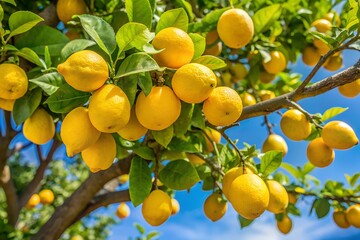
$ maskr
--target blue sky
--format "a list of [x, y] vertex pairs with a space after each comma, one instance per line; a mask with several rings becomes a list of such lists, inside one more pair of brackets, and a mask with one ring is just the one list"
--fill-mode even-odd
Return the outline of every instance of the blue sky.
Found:
[[[309, 211], [312, 201], [308, 197], [306, 202], [299, 201], [298, 206], [302, 211], [302, 217], [291, 216], [293, 223], [293, 230], [287, 235], [282, 235], [277, 229], [273, 214], [265, 213], [249, 227], [241, 230], [237, 219], [237, 215], [230, 205], [226, 214], [222, 219], [214, 223], [207, 219], [203, 213], [203, 203], [210, 192], [201, 191], [201, 185], [197, 184], [190, 192], [178, 191], [175, 195], [181, 206], [181, 211], [159, 227], [152, 227], [144, 221], [141, 215], [141, 206], [134, 208], [130, 202], [131, 216], [113, 227], [109, 240], [117, 240], [128, 239], [129, 236], [134, 237], [138, 235], [133, 225], [135, 221], [145, 227], [147, 231], [155, 230], [160, 232], [160, 239], [182, 240], [187, 239], [201, 240], [234, 239], [258, 240], [267, 239], [276, 240], [285, 239], [289, 240], [296, 239], [321, 240], [360, 239], [360, 230], [353, 227], [345, 230], [339, 228], [332, 222], [332, 213], [320, 220], [313, 214], [309, 217]], [[359, 97], [352, 99], [345, 98], [339, 94], [337, 89], [333, 90], [315, 98], [300, 100], [300, 105], [311, 113], [323, 112], [332, 107], [349, 107], [349, 110], [334, 118], [346, 122], [352, 126], [356, 133], [360, 137], [360, 124]], [[330, 179], [345, 182], [344, 174], [353, 174], [360, 171], [360, 145], [345, 151], [336, 151], [335, 161], [328, 168], [316, 169], [312, 173], [323, 183]], [[234, 139], [239, 139], [239, 147], [243, 141], [255, 145], [260, 148], [267, 135], [266, 128], [261, 126], [263, 118], [260, 117], [242, 121], [239, 127], [229, 130], [228, 134]], [[307, 162], [306, 155], [306, 149], [308, 142], [294, 142], [284, 137], [288, 143], [289, 151], [283, 161], [300, 166]], [[344, 68], [353, 65], [360, 57], [359, 53], [352, 51], [343, 51]], [[293, 67], [294, 71], [303, 74], [303, 79], [312, 69], [299, 62]], [[274, 129], [275, 133], [282, 135], [279, 125], [280, 116], [272, 113], [269, 117], [270, 121], [276, 124]], [[334, 73], [321, 69], [312, 82], [318, 81]], [[109, 206], [109, 212], [114, 212], [118, 205]]]

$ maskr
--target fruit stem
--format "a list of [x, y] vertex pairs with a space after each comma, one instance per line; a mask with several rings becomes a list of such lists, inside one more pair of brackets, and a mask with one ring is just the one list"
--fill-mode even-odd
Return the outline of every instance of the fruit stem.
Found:
[[243, 168], [244, 173], [246, 171], [245, 166], [245, 159], [242, 153], [238, 147], [237, 146], [224, 131], [225, 130], [220, 130], [221, 135], [222, 135], [229, 144], [234, 148], [238, 155], [240, 159], [239, 167], [240, 166], [244, 167]]
[[270, 123], [268, 119], [267, 115], [264, 115], [264, 121], [263, 125], [266, 125], [268, 132], [269, 135], [274, 134], [273, 129], [272, 131], [273, 124]]
[[316, 128], [321, 129], [323, 129], [323, 125], [322, 127], [314, 118], [314, 115], [311, 114], [304, 109], [298, 104], [295, 102], [291, 100], [287, 99], [288, 102], [290, 106], [295, 108], [304, 114], [310, 122], [314, 124]]
[[217, 172], [222, 176], [224, 176], [225, 175], [221, 168], [221, 165], [216, 164], [215, 162], [210, 159], [203, 156], [202, 154], [198, 153], [191, 153], [193, 154], [205, 161], [208, 165], [209, 164], [212, 169]]

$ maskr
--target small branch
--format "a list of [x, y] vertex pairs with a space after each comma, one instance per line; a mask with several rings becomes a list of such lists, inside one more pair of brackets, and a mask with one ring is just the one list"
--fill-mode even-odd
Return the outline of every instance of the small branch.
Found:
[[314, 115], [311, 114], [304, 109], [298, 104], [296, 102], [292, 101], [289, 100], [289, 104], [296, 109], [303, 113], [310, 122], [314, 124], [316, 128], [320, 129], [324, 128], [315, 120], [314, 119]]
[[245, 169], [245, 159], [239, 148], [237, 146], [227, 134], [222, 130], [220, 130], [221, 135], [223, 136], [228, 143], [230, 143], [237, 153], [240, 159], [240, 163], [241, 163], [243, 168], [243, 172], [247, 171]]
[[294, 191], [289, 191], [289, 193], [291, 193], [304, 196], [304, 197], [308, 197], [309, 196], [323, 198], [329, 200], [348, 203], [360, 204], [359, 196], [347, 196], [341, 197], [326, 195], [318, 196], [320, 195], [312, 192], [299, 193]]
[[205, 157], [199, 153], [190, 153], [195, 155], [197, 156], [206, 162], [213, 170], [217, 172], [222, 176], [224, 176], [224, 172], [222, 171], [221, 167], [214, 162], [207, 158], [203, 158]]
[[264, 115], [264, 124], [266, 125], [268, 132], [269, 136], [270, 135], [274, 133], [272, 130], [273, 125], [269, 122], [267, 115]]
[[18, 198], [13, 180], [12, 179], [10, 169], [8, 165], [6, 165], [1, 173], [0, 178], [0, 185], [3, 189], [6, 197], [7, 207], [6, 209], [8, 222], [11, 226], [15, 226], [15, 225], [17, 221], [20, 210], [20, 208], [18, 202]]

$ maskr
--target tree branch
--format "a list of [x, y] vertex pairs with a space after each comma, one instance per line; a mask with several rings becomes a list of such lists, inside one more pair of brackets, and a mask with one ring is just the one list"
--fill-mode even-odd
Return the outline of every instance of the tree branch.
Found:
[[74, 223], [74, 222], [84, 210], [95, 195], [101, 190], [104, 185], [112, 179], [116, 177], [129, 172], [130, 163], [134, 155], [132, 154], [125, 159], [119, 161], [111, 166], [109, 169], [95, 173], [90, 175], [88, 179], [84, 181], [80, 187], [60, 206], [56, 209], [54, 213], [51, 217], [40, 229], [36, 235], [34, 235], [32, 239], [41, 240], [47, 240], [58, 239], [65, 230]]

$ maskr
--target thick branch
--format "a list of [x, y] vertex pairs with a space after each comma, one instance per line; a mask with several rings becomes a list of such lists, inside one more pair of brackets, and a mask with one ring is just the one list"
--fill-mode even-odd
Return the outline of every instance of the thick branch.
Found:
[[79, 216], [84, 210], [95, 195], [102, 189], [104, 185], [112, 179], [122, 174], [128, 173], [129, 171], [130, 162], [134, 155], [129, 155], [129, 157], [114, 164], [109, 169], [90, 175], [88, 179], [83, 182], [81, 186], [59, 207], [56, 210], [49, 220], [43, 225], [39, 231], [33, 238], [37, 240], [47, 240], [58, 239], [61, 235], [70, 225], [74, 223]]
[[7, 205], [7, 216], [8, 222], [11, 226], [15, 226], [15, 225], [17, 221], [20, 210], [20, 208], [18, 202], [18, 197], [16, 193], [16, 191], [11, 175], [10, 169], [8, 165], [7, 164], [4, 168], [2, 173], [0, 177], [0, 185], [3, 189], [6, 197]]
[[53, 27], [56, 27], [59, 22], [59, 20], [57, 16], [55, 3], [53, 2], [48, 6], [43, 10], [43, 11], [39, 13], [39, 17], [40, 16], [45, 20], [39, 24], [46, 25]]
[[295, 91], [282, 95], [278, 97], [261, 102], [251, 106], [245, 107], [239, 121], [246, 119], [269, 114], [273, 112], [286, 107], [290, 107], [289, 100], [294, 101], [298, 101], [302, 99], [311, 97], [319, 95], [335, 88], [342, 85], [352, 82], [360, 78], [360, 59], [354, 66], [350, 67], [343, 71], [332, 76], [326, 78], [310, 86], [306, 87], [303, 91], [298, 93]]

